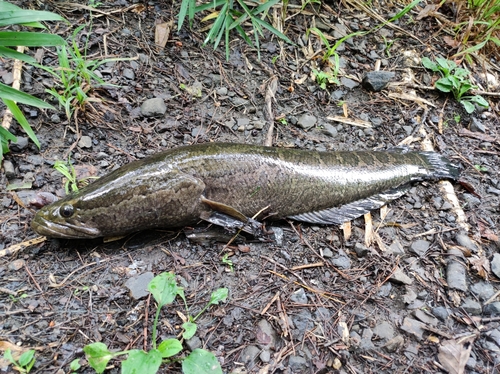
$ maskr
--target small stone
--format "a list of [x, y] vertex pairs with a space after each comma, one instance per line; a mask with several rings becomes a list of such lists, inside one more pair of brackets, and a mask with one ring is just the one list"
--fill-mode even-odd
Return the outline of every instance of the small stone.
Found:
[[245, 347], [242, 352], [239, 359], [242, 363], [247, 364], [254, 363], [260, 352], [260, 349], [256, 346], [252, 345], [248, 345], [250, 346]]
[[476, 245], [466, 233], [458, 233], [455, 237], [455, 241], [461, 246], [467, 248], [473, 252], [477, 252], [477, 247]]
[[395, 76], [395, 72], [381, 71], [373, 71], [366, 73], [362, 81], [363, 87], [368, 90], [377, 92], [381, 90], [386, 87], [390, 80]]
[[297, 123], [299, 127], [303, 128], [303, 129], [307, 130], [316, 125], [317, 119], [314, 115], [312, 115], [305, 113], [307, 114], [304, 114], [299, 118]]
[[133, 299], [137, 300], [141, 298], [146, 297], [149, 293], [147, 289], [149, 282], [154, 278], [154, 274], [151, 272], [147, 272], [135, 277], [130, 278], [126, 281], [125, 285], [130, 291], [130, 295]]
[[264, 350], [260, 353], [259, 357], [263, 363], [268, 363], [270, 361], [271, 355], [270, 351], [268, 350]]
[[324, 124], [322, 129], [321, 130], [323, 133], [331, 137], [335, 137], [338, 135], [338, 131], [335, 126], [334, 126], [330, 124]]
[[436, 318], [426, 313], [422, 310], [418, 309], [413, 312], [414, 317], [415, 317], [422, 322], [428, 325], [435, 326], [437, 326], [439, 322]]
[[405, 253], [404, 249], [400, 242], [397, 240], [396, 240], [392, 242], [388, 249], [385, 253], [387, 254], [400, 255], [404, 255]]
[[25, 260], [21, 259], [17, 259], [9, 263], [8, 268], [9, 270], [16, 271], [20, 270], [25, 264]]
[[351, 260], [346, 256], [342, 256], [342, 255], [338, 257], [330, 260], [333, 265], [342, 269], [350, 269], [351, 267]]
[[402, 268], [397, 267], [396, 269], [389, 279], [391, 281], [394, 283], [398, 284], [402, 284], [411, 285], [413, 282], [413, 280], [400, 269]]
[[369, 252], [369, 249], [364, 245], [360, 243], [356, 243], [354, 249], [358, 257], [362, 257], [366, 256]]
[[290, 298], [291, 300], [292, 301], [299, 304], [307, 304], [308, 299], [303, 288], [299, 288], [297, 291], [293, 292], [293, 293]]
[[11, 179], [15, 178], [15, 169], [13, 163], [9, 160], [4, 159], [3, 164], [4, 172], [7, 179]]
[[388, 322], [386, 321], [381, 322], [381, 323], [374, 327], [373, 331], [374, 335], [378, 336], [380, 339], [389, 340], [393, 338], [394, 336], [394, 329], [392, 325]]
[[221, 87], [217, 89], [216, 92], [219, 96], [226, 96], [228, 93], [228, 89], [225, 87]]
[[490, 267], [491, 265], [491, 270], [499, 279], [500, 277], [500, 255], [499, 253], [495, 253], [492, 260], [491, 259]]
[[238, 97], [233, 97], [231, 100], [234, 106], [244, 106], [248, 104], [249, 102], [248, 100]]
[[429, 249], [431, 243], [425, 240], [416, 240], [416, 241], [412, 243], [409, 250], [421, 257], [423, 257], [428, 249]]
[[471, 298], [466, 298], [462, 304], [461, 307], [467, 312], [473, 315], [477, 315], [481, 314], [482, 310], [481, 306], [478, 302]]
[[258, 322], [256, 332], [257, 339], [259, 343], [260, 348], [268, 350], [271, 349], [275, 349], [278, 337], [276, 332], [268, 321], [263, 319]]
[[257, 120], [258, 121], [253, 121], [252, 124], [254, 128], [258, 130], [262, 130], [263, 129], [265, 125], [265, 121]]
[[11, 85], [13, 82], [13, 73], [11, 72], [9, 72], [2, 75], [2, 80], [5, 85]]
[[78, 146], [81, 148], [91, 148], [92, 146], [92, 138], [89, 136], [84, 135], [84, 136], [81, 137], [78, 143]]
[[289, 359], [288, 364], [290, 368], [293, 372], [298, 373], [302, 373], [306, 372], [307, 366], [307, 362], [305, 358], [298, 356], [290, 356]]
[[341, 77], [341, 79], [340, 80], [342, 85], [350, 89], [352, 89], [360, 85], [359, 84], [359, 83], [351, 79], [345, 77]]
[[448, 311], [445, 307], [439, 306], [440, 307], [436, 307], [432, 308], [432, 314], [442, 321], [446, 321], [447, 320], [449, 316], [449, 312]]
[[420, 340], [423, 338], [423, 334], [425, 330], [423, 328], [423, 324], [420, 322], [414, 319], [408, 317], [404, 318], [403, 323], [401, 327], [401, 329], [416, 337], [416, 338]]
[[51, 122], [55, 124], [57, 124], [61, 122], [61, 119], [59, 115], [57, 114], [53, 114], [50, 118]]
[[151, 117], [164, 115], [167, 109], [167, 108], [163, 99], [159, 98], [153, 98], [145, 101], [144, 102], [141, 106], [141, 114], [145, 117]]
[[126, 79], [133, 80], [135, 79], [135, 73], [132, 69], [128, 68], [124, 68], [126, 69], [123, 69], [122, 74]]
[[197, 336], [193, 336], [193, 337], [185, 342], [188, 349], [188, 350], [192, 351], [196, 349], [201, 347], [202, 345], [201, 339]]
[[332, 258], [334, 254], [333, 253], [331, 249], [327, 247], [322, 250], [323, 254], [323, 257], [326, 258]]
[[10, 145], [10, 149], [13, 151], [21, 151], [28, 146], [28, 138], [18, 136], [16, 142], [12, 142]]
[[449, 262], [446, 269], [447, 283], [449, 288], [456, 289], [464, 292], [468, 290], [466, 279], [466, 269], [464, 265], [454, 258], [450, 258]]
[[489, 299], [495, 294], [495, 290], [491, 284], [483, 281], [480, 281], [470, 286], [470, 290], [479, 298], [479, 300], [485, 301]]
[[292, 321], [295, 328], [292, 332], [293, 339], [294, 338], [301, 341], [304, 336], [304, 333], [312, 329], [314, 325], [311, 313], [307, 310], [300, 310], [296, 315], [292, 317]]
[[383, 347], [389, 352], [391, 353], [394, 352], [404, 345], [404, 340], [403, 336], [399, 335], [397, 335], [397, 336], [388, 341]]
[[471, 131], [476, 132], [486, 133], [486, 128], [482, 122], [478, 119], [474, 117], [472, 119], [472, 124], [471, 122], [470, 129]]
[[237, 118], [237, 123], [238, 127], [245, 127], [250, 124], [250, 119], [243, 117], [239, 118]]
[[500, 302], [492, 302], [494, 303], [487, 304], [484, 308], [483, 313], [484, 311], [484, 314], [497, 316], [500, 315]]

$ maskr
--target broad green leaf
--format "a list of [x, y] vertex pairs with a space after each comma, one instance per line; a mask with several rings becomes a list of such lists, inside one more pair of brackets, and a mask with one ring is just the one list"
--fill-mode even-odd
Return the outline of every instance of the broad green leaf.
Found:
[[25, 104], [33, 106], [40, 108], [49, 109], [55, 109], [53, 106], [35, 97], [13, 88], [2, 83], [0, 83], [0, 99], [6, 99]]
[[485, 107], [489, 107], [489, 103], [481, 96], [480, 95], [477, 95], [470, 97], [469, 100], [479, 105], [480, 106]]
[[459, 99], [466, 93], [471, 89], [473, 88], [472, 83], [471, 85], [469, 81], [465, 81], [467, 82], [462, 82], [462, 84], [459, 89], [458, 95], [458, 99]]
[[165, 358], [171, 357], [182, 351], [183, 347], [179, 340], [175, 339], [169, 339], [162, 341], [158, 347], [158, 351], [160, 352], [162, 357]]
[[217, 359], [211, 352], [201, 349], [195, 349], [182, 363], [182, 369], [184, 374], [221, 374], [223, 373], [220, 365]]
[[437, 57], [436, 60], [442, 71], [446, 74], [450, 73], [452, 70], [456, 68], [456, 64], [452, 61], [439, 57]]
[[474, 104], [467, 100], [462, 100], [460, 101], [464, 107], [466, 111], [466, 112], [470, 114], [474, 112], [475, 108]]
[[64, 45], [65, 43], [64, 39], [57, 35], [43, 33], [27, 32], [2, 31], [0, 34], [0, 46], [25, 46], [29, 47], [42, 46], [53, 46]]
[[95, 370], [98, 374], [103, 373], [108, 363], [113, 357], [112, 351], [111, 353], [105, 344], [100, 342], [96, 342], [85, 346], [83, 349], [90, 366]]
[[453, 75], [451, 75], [445, 78], [446, 79], [452, 84], [453, 91], [458, 92], [459, 89], [461, 84], [459, 79], [455, 76]]
[[182, 327], [184, 330], [182, 337], [187, 340], [191, 339], [195, 334], [197, 330], [197, 326], [195, 323], [191, 322], [186, 322], [182, 324]]
[[443, 92], [449, 92], [452, 90], [453, 86], [452, 82], [446, 77], [444, 77], [435, 82], [435, 86], [437, 89]]
[[224, 301], [227, 299], [228, 295], [228, 289], [226, 288], [220, 288], [213, 292], [212, 292], [209, 303], [211, 305], [217, 305], [220, 301]]
[[422, 65], [426, 68], [436, 72], [440, 70], [439, 69], [436, 63], [432, 61], [427, 57], [422, 57]]
[[9, 109], [16, 120], [23, 129], [34, 143], [40, 148], [40, 143], [31, 127], [26, 118], [17, 105], [14, 101], [3, 98], [3, 101]]
[[160, 308], [165, 305], [172, 303], [181, 288], [177, 286], [174, 273], [169, 272], [164, 272], [155, 277], [151, 281], [148, 285], [148, 290], [152, 293]]
[[21, 366], [23, 367], [27, 367], [30, 363], [33, 359], [34, 361], [35, 350], [29, 350], [25, 352], [20, 356], [18, 361]]
[[79, 359], [74, 359], [70, 364], [70, 369], [73, 371], [78, 371], [81, 367], [80, 362], [79, 364]]
[[162, 357], [160, 351], [153, 349], [147, 353], [141, 350], [132, 350], [128, 352], [128, 358], [122, 362], [122, 367], [121, 374], [156, 374], [162, 362]]
[[25, 24], [28, 19], [30, 23], [31, 22], [44, 21], [66, 21], [64, 18], [57, 14], [50, 12], [46, 11], [28, 10], [21, 9], [15, 10], [9, 10], [5, 11], [0, 3], [0, 27], [16, 24]]
[[17, 51], [10, 48], [8, 48], [0, 46], [0, 57], [5, 57], [7, 58], [20, 60], [24, 62], [32, 64], [36, 64], [38, 62], [34, 58], [30, 56], [23, 53], [17, 52]]

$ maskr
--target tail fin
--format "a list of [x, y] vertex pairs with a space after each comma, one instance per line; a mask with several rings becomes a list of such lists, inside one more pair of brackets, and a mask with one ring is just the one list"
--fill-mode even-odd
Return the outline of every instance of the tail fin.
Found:
[[428, 162], [431, 167], [430, 170], [430, 177], [433, 179], [448, 179], [457, 180], [460, 174], [460, 171], [458, 166], [451, 163], [448, 159], [441, 155], [435, 152], [419, 152]]

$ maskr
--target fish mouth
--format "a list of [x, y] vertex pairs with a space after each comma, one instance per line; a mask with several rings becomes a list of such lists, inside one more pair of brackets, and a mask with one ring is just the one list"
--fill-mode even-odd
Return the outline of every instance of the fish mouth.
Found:
[[37, 214], [31, 224], [33, 230], [40, 235], [51, 238], [74, 239], [90, 239], [102, 236], [99, 230], [95, 228], [82, 227], [77, 225], [66, 222], [63, 224], [56, 223], [45, 218], [39, 214]]

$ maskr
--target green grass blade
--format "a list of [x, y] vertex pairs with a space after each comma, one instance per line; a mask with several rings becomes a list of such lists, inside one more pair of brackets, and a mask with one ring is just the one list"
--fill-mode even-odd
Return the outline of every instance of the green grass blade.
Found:
[[420, 0], [414, 0], [413, 2], [408, 5], [401, 11], [395, 15], [395, 16], [387, 21], [391, 23], [397, 20], [406, 14], [410, 11], [417, 5], [422, 1]]
[[37, 138], [30, 125], [21, 111], [15, 102], [4, 98], [3, 100], [6, 105], [10, 110], [17, 121], [32, 141], [36, 144], [38, 148], [40, 148], [40, 144]]
[[182, 0], [180, 10], [178, 16], [178, 30], [179, 32], [181, 28], [183, 24], [183, 23], [191, 4], [191, 0]]
[[7, 58], [20, 60], [27, 63], [31, 64], [35, 64], [38, 62], [34, 58], [26, 54], [17, 52], [17, 51], [10, 48], [0, 46], [0, 57], [5, 57]]
[[55, 109], [53, 106], [35, 97], [1, 83], [0, 84], [0, 98], [5, 100], [5, 99], [45, 109]]
[[194, 12], [197, 13], [206, 10], [211, 9], [215, 9], [220, 6], [227, 3], [229, 1], [225, 0], [216, 0], [218, 1], [211, 2], [211, 1], [205, 4], [200, 5], [196, 7], [195, 8]]
[[268, 23], [256, 17], [253, 20], [263, 27], [278, 37], [290, 44], [294, 45], [294, 44], [288, 37], [278, 30]]
[[204, 42], [205, 45], [208, 41], [213, 41], [218, 39], [220, 41], [221, 36], [221, 32], [223, 32], [223, 26], [225, 23], [225, 19], [227, 15], [228, 5], [228, 3], [226, 3], [221, 10], [219, 14], [211, 28]]
[[[10, 10], [4, 11], [1, 7], [0, 9], [0, 27], [9, 25], [18, 24], [25, 24], [27, 19], [29, 22], [46, 21], [66, 21], [64, 18], [57, 14], [50, 12], [46, 11], [26, 10], [22, 9], [18, 10]], [[4, 5], [0, 5], [2, 7]]]
[[25, 46], [29, 47], [36, 46], [53, 46], [64, 45], [65, 43], [64, 39], [57, 35], [48, 34], [31, 32], [16, 32], [4, 31], [0, 33], [0, 46]]

